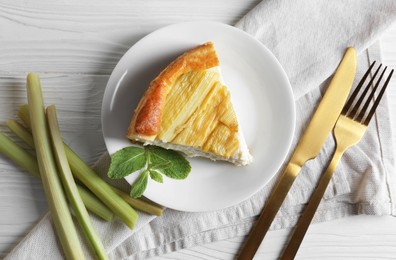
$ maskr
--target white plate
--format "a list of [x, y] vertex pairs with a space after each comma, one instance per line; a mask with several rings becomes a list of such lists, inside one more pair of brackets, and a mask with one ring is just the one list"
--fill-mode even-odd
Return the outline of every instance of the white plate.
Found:
[[[150, 180], [144, 195], [153, 201], [173, 209], [193, 212], [215, 210], [234, 205], [250, 197], [266, 184], [279, 169], [287, 154], [293, 136], [295, 121], [295, 110], [293, 97], [289, 81], [280, 64], [269, 50], [259, 42], [244, 32], [231, 26], [213, 22], [193, 22], [172, 25], [162, 28], [146, 36], [129, 49], [116, 66], [109, 79], [105, 92], [102, 107], [102, 125], [105, 142], [110, 154], [131, 144], [125, 136], [129, 123], [137, 104], [152, 79], [175, 58], [186, 50], [208, 41], [213, 41], [219, 57], [224, 80], [230, 90], [233, 104], [246, 140], [254, 159], [251, 165], [244, 167], [239, 167], [223, 162], [216, 162], [203, 158], [189, 158], [193, 170], [186, 180], [175, 180], [165, 177], [163, 185]], [[137, 176], [136, 172], [125, 179], [131, 184]]]

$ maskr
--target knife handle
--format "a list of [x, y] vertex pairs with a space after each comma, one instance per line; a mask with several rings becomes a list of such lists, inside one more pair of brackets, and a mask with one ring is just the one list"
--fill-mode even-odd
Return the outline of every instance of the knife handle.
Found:
[[272, 222], [274, 219], [286, 196], [299, 172], [301, 169], [301, 165], [295, 163], [292, 158], [284, 170], [275, 187], [272, 191], [261, 213], [257, 222], [253, 227], [246, 241], [241, 250], [237, 259], [244, 260], [249, 260], [253, 258], [263, 239], [270, 227]]
[[280, 259], [283, 260], [293, 260], [295, 257], [310, 224], [321, 201], [336, 168], [345, 150], [346, 149], [336, 149], [332, 159], [328, 167], [324, 173], [321, 177], [317, 186], [306, 207], [303, 214], [298, 221], [291, 237], [288, 244], [284, 250]]

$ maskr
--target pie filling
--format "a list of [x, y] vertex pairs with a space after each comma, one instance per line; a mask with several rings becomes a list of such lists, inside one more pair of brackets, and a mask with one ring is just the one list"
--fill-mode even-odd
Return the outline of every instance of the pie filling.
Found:
[[208, 152], [225, 158], [229, 158], [235, 154], [240, 146], [238, 135], [238, 123], [231, 103], [229, 90], [222, 83], [221, 77], [218, 67], [209, 69], [200, 71], [191, 71], [180, 76], [170, 88], [166, 100], [162, 116], [161, 128], [155, 139], [162, 142], [195, 147], [199, 148], [204, 152]]

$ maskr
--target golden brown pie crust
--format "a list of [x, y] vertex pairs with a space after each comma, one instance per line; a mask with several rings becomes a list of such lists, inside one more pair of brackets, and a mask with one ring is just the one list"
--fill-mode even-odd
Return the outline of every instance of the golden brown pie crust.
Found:
[[150, 83], [149, 87], [140, 101], [128, 129], [128, 137], [131, 138], [135, 136], [145, 137], [156, 136], [160, 130], [162, 117], [162, 113], [166, 100], [167, 95], [169, 91], [169, 87], [176, 81], [178, 77], [190, 71], [196, 71], [208, 69], [219, 65], [219, 61], [212, 42], [208, 42], [198, 46], [186, 52], [177, 58], [171, 63]]

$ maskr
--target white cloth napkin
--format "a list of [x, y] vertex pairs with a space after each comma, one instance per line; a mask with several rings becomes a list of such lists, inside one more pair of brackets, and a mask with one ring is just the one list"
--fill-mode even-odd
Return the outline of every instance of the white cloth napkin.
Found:
[[[334, 1], [316, 0], [296, 1], [278, 0], [276, 1], [263, 1], [243, 18], [236, 26], [252, 35], [268, 47], [280, 61], [289, 77], [295, 96], [297, 111], [297, 123], [293, 147], [298, 140], [328, 83], [329, 78], [335, 70], [347, 46], [354, 46], [359, 54], [356, 81], [358, 81], [371, 62], [380, 59], [378, 44], [374, 44], [380, 35], [396, 18], [396, 2], [392, 0], [376, 1]], [[266, 187], [246, 201], [232, 207], [219, 211], [199, 213], [188, 213], [166, 209], [164, 215], [158, 218], [141, 213], [135, 229], [131, 231], [118, 220], [108, 223], [103, 222], [93, 216], [92, 218], [109, 254], [111, 259], [142, 259], [201, 244], [247, 234], [263, 205], [277, 178], [275, 177]], [[396, 187], [389, 117], [386, 97], [381, 103], [363, 139], [359, 144], [348, 150], [342, 159], [315, 217], [314, 221], [324, 221], [354, 214], [396, 215], [395, 195]], [[318, 158], [307, 163], [302, 170], [270, 229], [279, 229], [294, 225], [320, 174], [326, 166], [334, 150], [334, 141], [329, 138]], [[5, 259], [61, 259], [62, 255], [53, 231], [49, 214], [48, 213], [14, 250]], [[109, 163], [109, 156], [105, 154], [94, 168], [105, 177]]]

